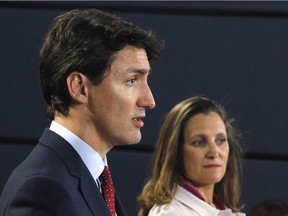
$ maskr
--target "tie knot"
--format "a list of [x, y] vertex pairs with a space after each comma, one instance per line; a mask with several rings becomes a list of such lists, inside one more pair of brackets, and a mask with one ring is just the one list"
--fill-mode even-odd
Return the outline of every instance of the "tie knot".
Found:
[[109, 169], [106, 165], [104, 168], [104, 169], [99, 178], [100, 178], [100, 180], [103, 185], [112, 184], [113, 184], [112, 179], [112, 177]]

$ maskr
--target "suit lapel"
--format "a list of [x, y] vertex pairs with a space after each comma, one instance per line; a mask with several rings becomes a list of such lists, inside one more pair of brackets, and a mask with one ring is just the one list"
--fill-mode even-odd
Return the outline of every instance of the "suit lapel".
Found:
[[65, 164], [70, 174], [75, 177], [79, 179], [80, 189], [82, 195], [87, 204], [94, 216], [110, 216], [110, 214], [105, 201], [101, 193], [88, 169], [78, 154], [70, 144], [64, 139], [55, 133], [47, 129], [46, 129], [40, 139], [39, 143], [46, 146], [58, 154]]
[[[87, 178], [87, 176], [86, 175], [82, 175], [82, 177], [80, 177], [80, 185], [82, 192], [82, 194], [87, 203], [87, 204], [95, 216], [101, 215], [105, 215], [110, 216], [110, 214], [105, 201], [99, 189], [96, 185], [95, 181], [92, 178], [93, 177]], [[93, 181], [94, 182], [89, 181], [92, 179]]]
[[126, 214], [122, 205], [117, 195], [117, 194], [116, 192], [115, 201], [116, 208], [117, 214], [117, 216], [125, 216]]

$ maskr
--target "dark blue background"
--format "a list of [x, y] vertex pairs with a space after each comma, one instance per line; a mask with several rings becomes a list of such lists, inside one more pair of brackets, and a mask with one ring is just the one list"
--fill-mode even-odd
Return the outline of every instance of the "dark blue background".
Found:
[[45, 127], [49, 126], [49, 121], [45, 118], [38, 74], [39, 50], [44, 36], [52, 19], [64, 11], [80, 7], [93, 7], [113, 13], [146, 29], [151, 29], [165, 40], [165, 47], [158, 61], [152, 64], [153, 73], [149, 80], [158, 106], [152, 111], [148, 111], [141, 143], [134, 146], [116, 148], [109, 154], [109, 161], [113, 174], [115, 183], [129, 216], [136, 216], [138, 209], [136, 198], [147, 178], [151, 165], [154, 144], [164, 115], [180, 100], [196, 95], [206, 96], [221, 102], [229, 113], [236, 119], [236, 123], [243, 133], [245, 154], [243, 158], [243, 190], [242, 203], [246, 205], [244, 210], [248, 213], [255, 204], [265, 199], [287, 199], [288, 195], [288, 145], [287, 140], [288, 124], [288, 72], [288, 2], [143, 2], [90, 2], [0, 2], [0, 68], [1, 82], [0, 87], [1, 97], [0, 150], [0, 192], [13, 168], [22, 161], [34, 146]]

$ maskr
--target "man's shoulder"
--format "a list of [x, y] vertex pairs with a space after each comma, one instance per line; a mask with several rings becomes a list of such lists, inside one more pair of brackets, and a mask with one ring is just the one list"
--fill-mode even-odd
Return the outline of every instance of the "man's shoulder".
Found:
[[[57, 145], [55, 143], [56, 141], [58, 146], [65, 142], [62, 141], [60, 136], [47, 129], [41, 137], [39, 141], [28, 155], [14, 170], [10, 176], [9, 181], [14, 179], [18, 179], [18, 180], [27, 178], [31, 176], [38, 176], [36, 175], [48, 176], [52, 178], [63, 177], [67, 171], [67, 166], [65, 165], [65, 161], [61, 156], [61, 150], [58, 150], [64, 147], [59, 146], [58, 149], [53, 148], [53, 145]], [[41, 139], [45, 139], [48, 138], [45, 142], [45, 144], [40, 141]], [[65, 155], [65, 148], [62, 150]], [[51, 136], [55, 137], [51, 141]], [[71, 154], [70, 157], [74, 157]], [[59, 139], [58, 141], [55, 139]]]

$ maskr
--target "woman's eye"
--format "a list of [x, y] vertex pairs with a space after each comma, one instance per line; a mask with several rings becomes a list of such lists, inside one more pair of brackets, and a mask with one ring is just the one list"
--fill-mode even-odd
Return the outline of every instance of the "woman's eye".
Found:
[[200, 139], [198, 140], [194, 140], [192, 143], [192, 145], [197, 146], [201, 146], [205, 144], [205, 141]]
[[216, 142], [217, 144], [221, 144], [225, 143], [227, 139], [223, 137], [224, 138], [217, 138]]

